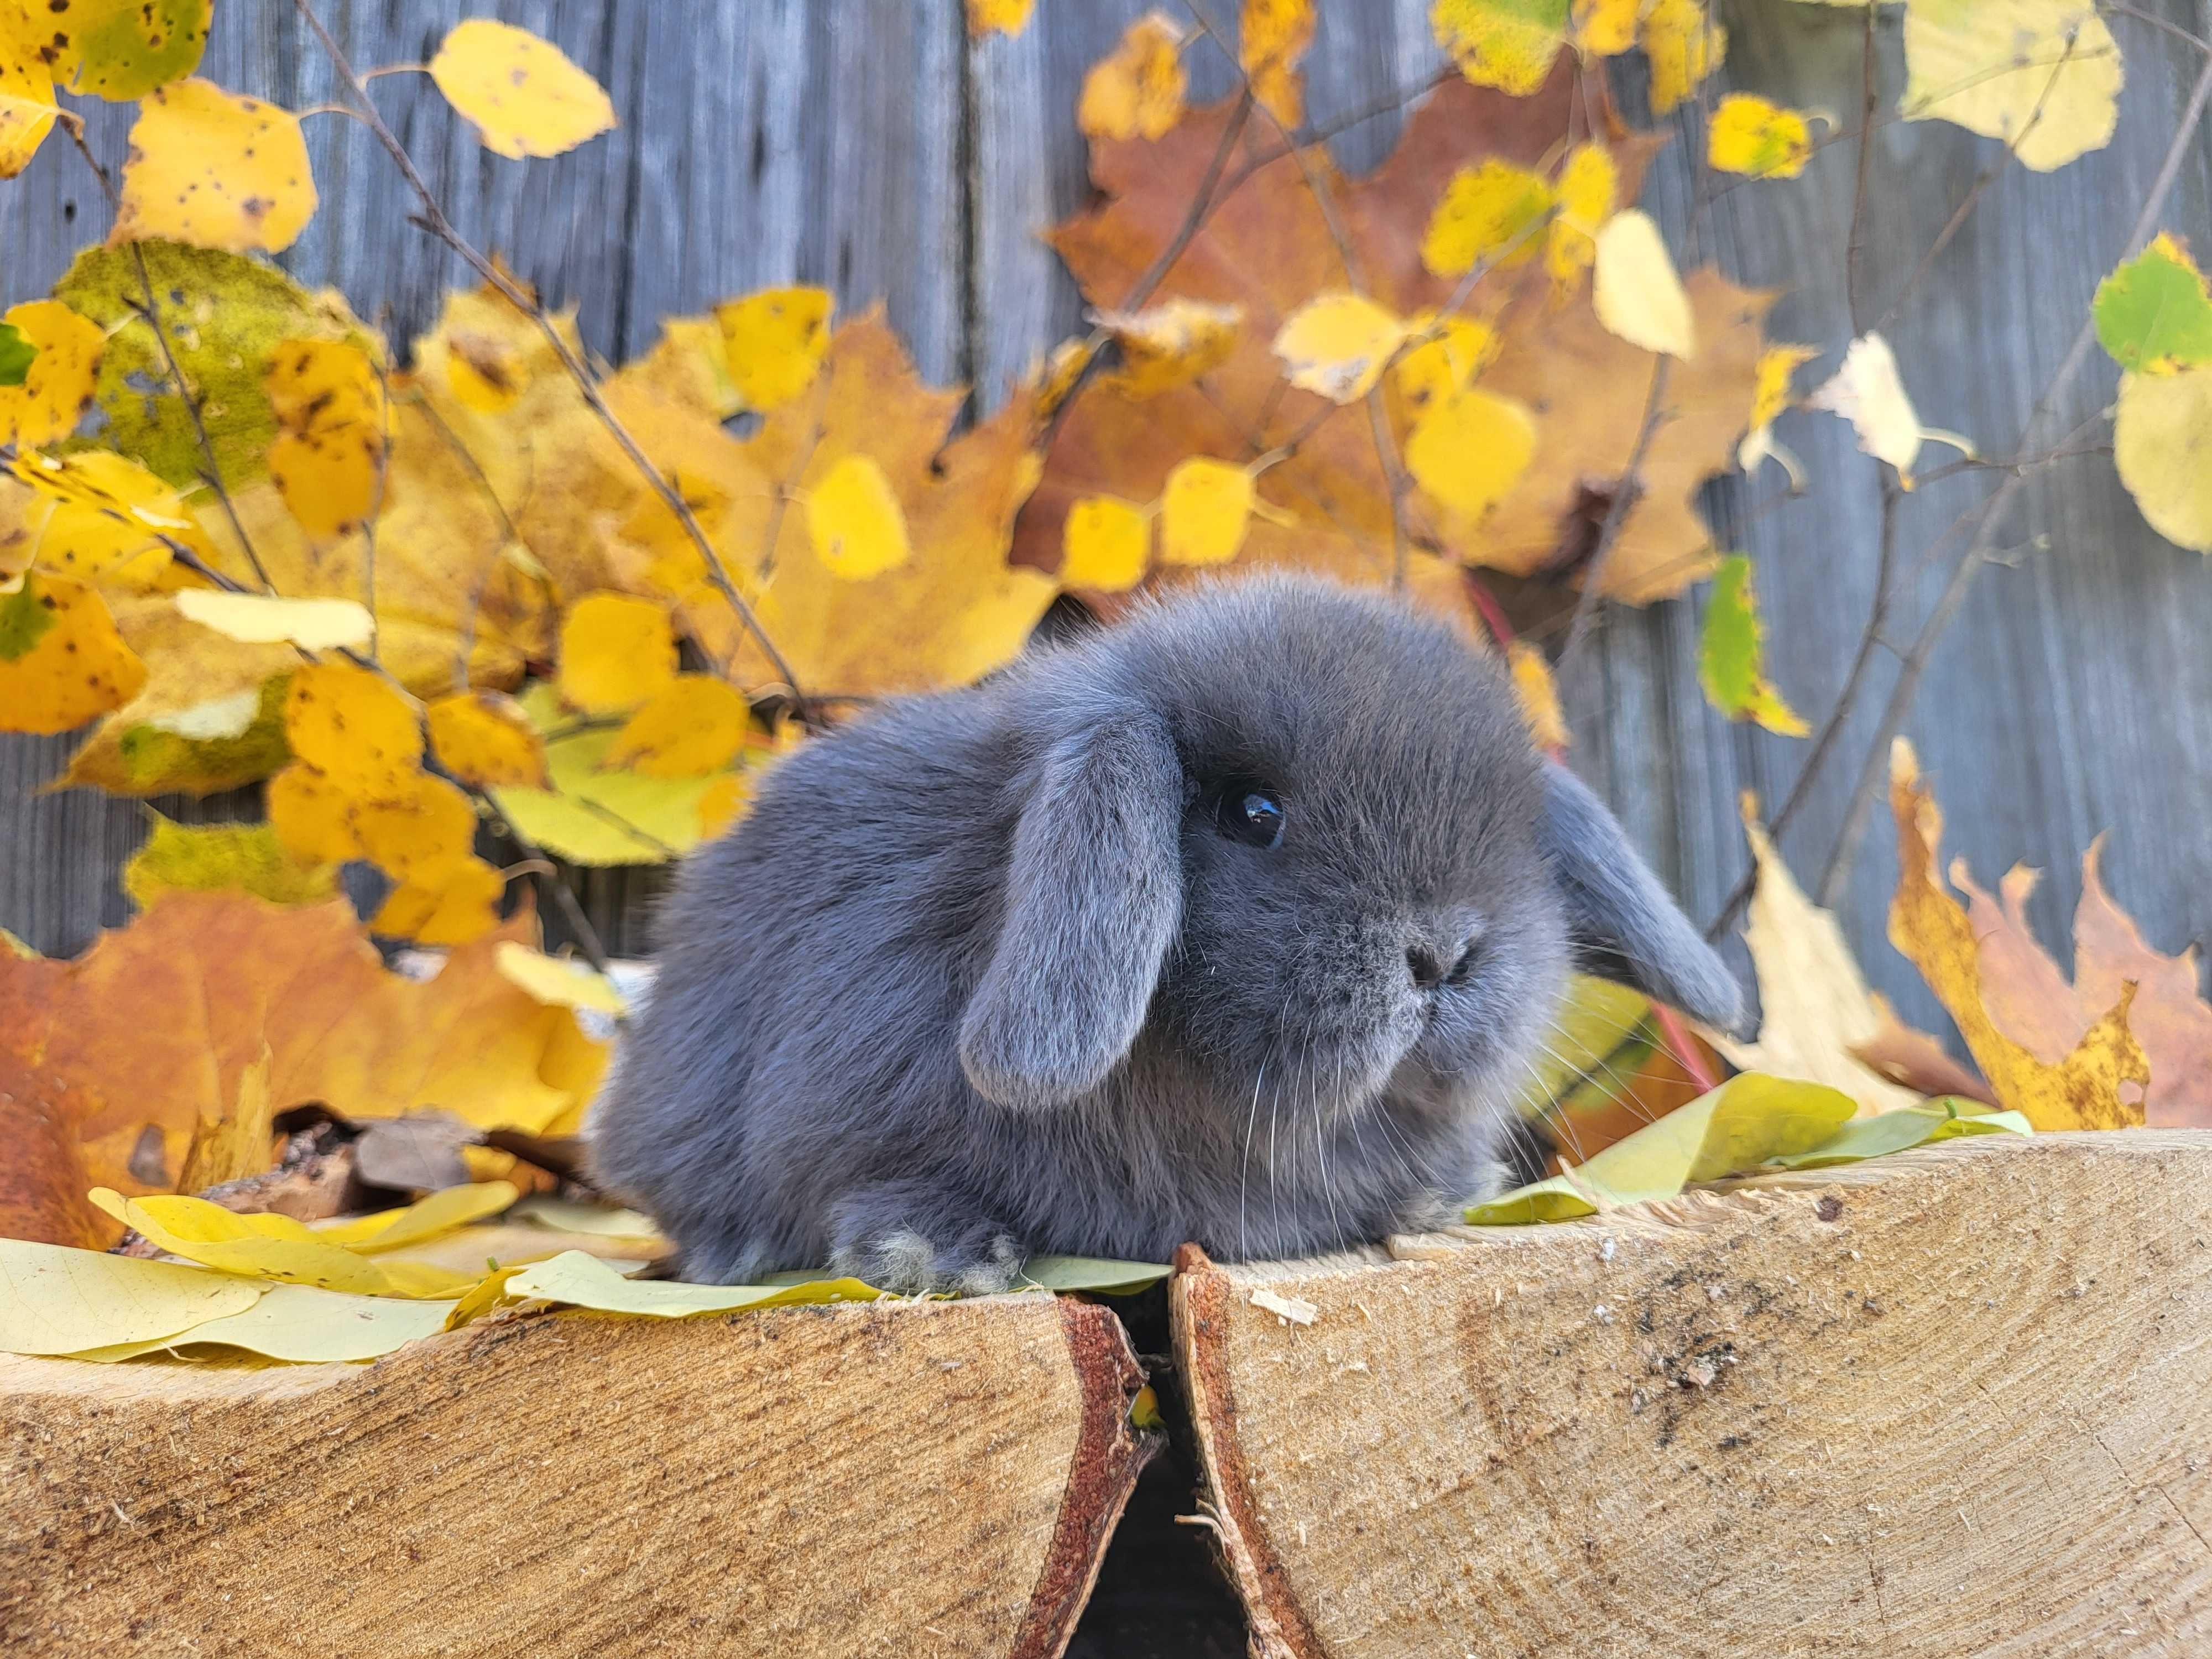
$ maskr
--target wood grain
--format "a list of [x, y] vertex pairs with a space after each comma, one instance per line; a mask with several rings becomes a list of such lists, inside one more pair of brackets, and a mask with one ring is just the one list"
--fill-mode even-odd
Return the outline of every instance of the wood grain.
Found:
[[[2072, 1656], [2203, 1654], [2212, 1639], [2212, 1448], [2202, 1402], [2212, 1389], [2212, 1133], [2133, 1132], [1961, 1141], [1862, 1166], [1754, 1182], [1607, 1218], [1392, 1241], [1397, 1257], [1222, 1269], [1192, 1254], [1171, 1288], [1177, 1355], [1224, 1553], [1243, 1593], [1261, 1659], [1463, 1653], [1500, 1659], [1567, 1653], [1698, 1659], [1823, 1654]], [[1309, 1304], [1310, 1322], [1289, 1322], [1252, 1302], [1258, 1289]]]
[[571, 1315], [502, 1320], [417, 1344], [368, 1367], [116, 1366], [0, 1357], [0, 1647], [11, 1655], [483, 1656], [932, 1655], [1048, 1659], [1061, 1651], [1151, 1441], [1128, 1427], [1128, 1403], [1141, 1380], [1117, 1321], [1103, 1307], [1035, 1295], [955, 1304], [794, 1309], [672, 1323]]
[[[826, 283], [848, 313], [881, 299], [927, 374], [972, 380], [987, 410], [1036, 355], [1082, 326], [1078, 295], [1036, 233], [1086, 199], [1085, 151], [1071, 115], [1083, 73], [1148, 0], [1045, 1], [1022, 36], [967, 41], [957, 0], [713, 0], [677, 7], [596, 0], [325, 1], [323, 11], [358, 64], [422, 62], [453, 18], [489, 9], [545, 34], [607, 85], [623, 125], [565, 157], [520, 164], [487, 155], [418, 76], [379, 80], [376, 94], [468, 234], [578, 313], [586, 341], [612, 359], [649, 344], [659, 319], [770, 281]], [[2085, 458], [2034, 481], [2007, 538], [2020, 556], [1985, 573], [1931, 671], [1911, 733], [1951, 812], [1952, 844], [1986, 881], [2022, 860], [2050, 872], [2031, 913], [2061, 955], [2083, 848], [2100, 828], [2114, 830], [2106, 867], [2118, 898], [2169, 951], [2212, 930], [2212, 565], [2150, 533], [2102, 458]], [[2051, 175], [2005, 168], [1891, 331], [1923, 415], [2002, 456], [2106, 270], [2172, 131], [2194, 54], [2148, 24], [2115, 15], [2129, 76], [2113, 144]], [[1735, 796], [1747, 787], [1773, 803], [1791, 784], [1805, 745], [1722, 721], [1696, 685], [1697, 599], [1607, 613], [1565, 688], [1580, 768], [1601, 787], [1702, 921], [1745, 865]], [[1839, 687], [1873, 590], [1876, 501], [1873, 465], [1832, 416], [1791, 413], [1779, 428], [1818, 481], [1804, 500], [1781, 498], [1779, 473], [1717, 484], [1709, 502], [1718, 540], [1753, 553], [1781, 689], [1802, 711], [1823, 713]], [[1851, 331], [1841, 281], [1856, 159], [1849, 142], [1825, 149], [1802, 181], [1733, 185], [1693, 213], [1698, 113], [1690, 106], [1658, 124], [1674, 136], [1645, 192], [1675, 247], [1745, 282], [1785, 286], [1773, 331], [1836, 351]], [[145, 831], [135, 803], [31, 793], [59, 772], [69, 740], [5, 738], [0, 755], [0, 923], [45, 951], [72, 953], [126, 915], [115, 871]], [[401, 339], [424, 326], [459, 269], [410, 226], [401, 185], [356, 123], [320, 115], [307, 123], [323, 208], [285, 263], [306, 281], [335, 283]], [[1879, 315], [1999, 146], [1938, 122], [1887, 122], [1875, 131], [1866, 231], [1869, 306]], [[1806, 107], [1856, 108], [1863, 15], [1855, 9], [1721, 0], [1732, 44], [1723, 81]], [[1437, 64], [1424, 0], [1325, 0], [1310, 76], [1313, 118], [1326, 123], [1421, 81]], [[106, 219], [79, 158], [57, 141], [6, 191], [0, 302], [41, 294]], [[218, 9], [204, 72], [222, 83], [296, 106], [330, 96], [330, 74], [283, 0], [230, 0]], [[1843, 919], [1873, 982], [1911, 1018], [1942, 1030], [1941, 1013], [1882, 934], [1894, 849], [1879, 825], [1856, 868]], [[1801, 878], [1815, 881], [1895, 664], [1884, 654], [1832, 773], [1783, 844]], [[1971, 477], [1927, 486], [1905, 503], [1906, 632], [1945, 574], [1917, 555], [1988, 483]], [[645, 949], [653, 872], [574, 877], [614, 949]], [[2168, 218], [2179, 229], [2212, 222], [2212, 143], [2190, 154]], [[1339, 159], [1357, 171], [1386, 155], [1400, 117], [1385, 113], [1337, 137]], [[90, 106], [92, 143], [111, 160], [122, 155], [128, 108]], [[1194, 97], [1228, 84], [1218, 56], [1202, 42], [1189, 52]], [[159, 805], [185, 818], [250, 813], [252, 794]], [[2100, 361], [2078, 389], [2075, 418], [2111, 396], [2113, 371]], [[2209, 26], [2197, 0], [2149, 0], [2148, 10], [2200, 32]], [[1881, 20], [1885, 86], [1903, 84], [1894, 13]], [[1212, 0], [1205, 12], [1229, 28], [1237, 8]]]

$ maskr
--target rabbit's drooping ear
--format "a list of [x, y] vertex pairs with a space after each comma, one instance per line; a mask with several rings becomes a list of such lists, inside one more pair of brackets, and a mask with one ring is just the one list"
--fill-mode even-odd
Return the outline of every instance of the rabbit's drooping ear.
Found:
[[1545, 763], [1545, 804], [1539, 832], [1566, 906], [1577, 968], [1636, 987], [1711, 1027], [1741, 1036], [1749, 1036], [1741, 988], [1715, 951], [1705, 944], [1629, 842], [1622, 827], [1597, 797], [1564, 766]]
[[964, 1071], [981, 1095], [1003, 1106], [1033, 1109], [1066, 1103], [1098, 1085], [1127, 1052], [1140, 1029], [1165, 955], [1177, 931], [1182, 900], [1179, 833], [1182, 804], [1182, 773], [1164, 727], [1150, 717], [1119, 717], [1060, 743], [1045, 756], [1013, 838], [1004, 916], [996, 946], [961, 1022], [959, 1052]]

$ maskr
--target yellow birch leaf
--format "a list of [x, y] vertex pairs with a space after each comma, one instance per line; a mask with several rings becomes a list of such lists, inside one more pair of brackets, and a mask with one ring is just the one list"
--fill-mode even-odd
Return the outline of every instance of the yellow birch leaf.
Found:
[[561, 628], [559, 685], [563, 700], [591, 714], [624, 713], [641, 706], [676, 678], [678, 654], [671, 622], [665, 608], [650, 600], [611, 592], [586, 595], [571, 608]]
[[[374, 1254], [419, 1244], [504, 1212], [517, 1202], [519, 1189], [508, 1181], [499, 1180], [446, 1187], [407, 1206], [353, 1218], [313, 1229], [316, 1238], [365, 1254]], [[497, 947], [496, 957], [502, 959], [507, 951], [526, 949], [513, 941], [504, 941]]]
[[[1980, 939], [1966, 908], [1944, 888], [1937, 873], [1943, 817], [1931, 793], [1923, 785], [1911, 745], [1900, 737], [1892, 745], [1890, 795], [1899, 833], [1899, 880], [1888, 917], [1888, 939], [1914, 964], [1954, 1020], [2002, 1106], [2022, 1113], [2038, 1131], [2142, 1126], [2149, 1067], [2142, 1050], [2128, 1029], [2127, 1012], [2136, 988], [2126, 982], [2116, 1006], [2093, 1024], [2072, 1053], [2057, 1065], [2049, 1065], [1998, 1029], [1984, 1003]], [[2139, 1085], [2131, 1099], [2120, 1094], [2123, 1082]]]
[[444, 873], [434, 886], [405, 880], [394, 886], [369, 924], [371, 932], [392, 937], [410, 939], [422, 945], [459, 945], [477, 939], [498, 925], [497, 904], [504, 890], [505, 878], [499, 869], [473, 854]]
[[439, 890], [471, 857], [477, 820], [475, 807], [466, 793], [449, 781], [417, 771], [372, 799], [355, 802], [351, 814], [352, 827], [364, 855], [400, 883]]
[[1611, 333], [1642, 349], [1686, 360], [1695, 357], [1695, 331], [1689, 301], [1656, 224], [1641, 210], [1629, 210], [1615, 215], [1597, 234], [1593, 301], [1599, 320]]
[[36, 1355], [62, 1355], [115, 1344], [164, 1338], [209, 1320], [242, 1313], [261, 1297], [264, 1285], [202, 1268], [12, 1238], [0, 1238], [0, 1351]]
[[1869, 333], [1853, 340], [1837, 374], [1807, 398], [1807, 406], [1841, 415], [1853, 424], [1861, 449], [1896, 468], [1905, 489], [1912, 488], [1911, 468], [1923, 443], [1931, 438], [1954, 446], [1970, 456], [1973, 452], [1970, 442], [1960, 435], [1923, 426], [1903, 386], [1893, 351], [1881, 333]]
[[1465, 520], [1479, 520], [1516, 487], [1534, 456], [1537, 440], [1535, 422], [1528, 409], [1517, 401], [1471, 387], [1430, 407], [1417, 421], [1406, 443], [1406, 464], [1413, 479], [1432, 498]]
[[282, 906], [320, 903], [336, 892], [335, 873], [330, 862], [306, 862], [294, 857], [270, 823], [185, 826], [155, 812], [150, 836], [121, 869], [121, 886], [134, 903], [143, 910], [167, 892], [238, 889]]
[[263, 1284], [264, 1295], [252, 1306], [239, 1313], [204, 1322], [167, 1337], [78, 1352], [70, 1357], [106, 1364], [154, 1352], [216, 1347], [234, 1349], [285, 1363], [323, 1364], [370, 1361], [445, 1328], [457, 1303], [349, 1294], [294, 1284]]
[[789, 402], [812, 382], [828, 347], [834, 301], [829, 291], [811, 286], [766, 289], [715, 307], [729, 373], [744, 407], [763, 411]]
[[298, 599], [203, 588], [186, 588], [174, 595], [175, 606], [187, 619], [232, 639], [251, 643], [288, 641], [312, 650], [362, 647], [369, 641], [374, 623], [368, 610], [356, 600], [340, 599]]
[[1246, 468], [1209, 458], [1194, 457], [1179, 463], [1168, 475], [1160, 501], [1161, 556], [1168, 562], [1184, 565], [1212, 565], [1232, 560], [1242, 544], [1256, 499], [1254, 477]]
[[1690, 97], [1725, 57], [1728, 33], [1721, 24], [1710, 17], [1698, 0], [1654, 0], [1644, 18], [1644, 46], [1650, 67], [1650, 99], [1654, 113], [1666, 115]]
[[[659, 863], [690, 850], [704, 836], [699, 812], [702, 801], [721, 781], [712, 777], [658, 778], [605, 764], [617, 733], [602, 728], [564, 731], [545, 743], [551, 788], [498, 787], [493, 793], [501, 813], [526, 839], [572, 862], [595, 866]], [[541, 733], [571, 723], [550, 688], [537, 687], [520, 699]]]
[[1018, 37], [1027, 26], [1036, 0], [966, 0], [967, 32], [973, 40], [994, 33]]
[[170, 542], [179, 542], [206, 559], [212, 550], [175, 489], [136, 461], [107, 449], [84, 449], [61, 459], [34, 453], [20, 454], [9, 470], [51, 504], [46, 513], [27, 513], [25, 526], [33, 538], [32, 561], [37, 565], [105, 586], [144, 591], [160, 585], [171, 567]]
[[35, 0], [27, 9], [33, 19], [46, 25], [40, 51], [52, 67], [55, 80], [70, 91], [94, 94], [112, 102], [138, 100], [199, 66], [211, 18], [213, 0], [72, 0], [58, 8], [49, 0]]
[[1572, 739], [1565, 718], [1556, 682], [1544, 652], [1526, 640], [1516, 639], [1507, 645], [1508, 661], [1517, 701], [1534, 742], [1541, 748], [1553, 751], [1571, 747]]
[[864, 580], [904, 564], [912, 555], [903, 511], [881, 465], [870, 455], [855, 453], [838, 458], [804, 495], [809, 533], [816, 556], [833, 575], [849, 580]]
[[1407, 323], [1364, 296], [1347, 292], [1322, 295], [1304, 305], [1285, 321], [1272, 343], [1291, 385], [1344, 404], [1363, 398], [1376, 382], [1392, 355], [1407, 337]]
[[1456, 315], [1440, 319], [1425, 315], [1413, 319], [1413, 331], [1423, 333], [1436, 331], [1435, 336], [1400, 356], [1391, 377], [1397, 392], [1409, 410], [1419, 412], [1468, 387], [1498, 356], [1503, 343], [1489, 325]]
[[1565, 43], [1569, 0], [1437, 0], [1429, 15], [1437, 45], [1455, 62], [1465, 78], [1474, 85], [1495, 87], [1513, 96], [1534, 94], [1548, 78], [1553, 63]]
[[430, 703], [426, 716], [431, 745], [441, 767], [464, 782], [480, 787], [507, 785], [544, 786], [548, 782], [544, 743], [517, 701], [503, 693], [480, 690], [455, 693]]
[[2009, 144], [2022, 164], [2033, 171], [2051, 171], [2109, 143], [2117, 125], [2117, 100], [2125, 76], [2118, 46], [2091, 0], [1911, 0], [1902, 24], [1908, 82], [1899, 107], [1907, 120], [1942, 119]]
[[750, 798], [750, 781], [744, 773], [731, 772], [714, 778], [698, 797], [695, 811], [696, 840], [704, 841], [720, 836], [736, 821]]
[[2212, 363], [2165, 374], [2129, 371], [2122, 374], [2114, 425], [2115, 461], [2120, 477], [2149, 526], [2177, 546], [2212, 554]]
[[1596, 258], [1595, 235], [1613, 213], [1618, 185], [1617, 168], [1608, 149], [1601, 143], [1586, 143], [1574, 148], [1562, 167], [1558, 190], [1559, 211], [1548, 230], [1545, 245], [1547, 269], [1553, 279], [1555, 291], [1563, 295], [1573, 289]]
[[1236, 347], [1243, 313], [1239, 306], [1210, 304], [1179, 296], [1142, 312], [1100, 312], [1092, 313], [1093, 323], [1110, 333], [1121, 352], [1122, 366], [1107, 381], [1129, 398], [1149, 398], [1190, 383], [1226, 361]]
[[317, 768], [301, 761], [270, 776], [265, 789], [265, 808], [270, 827], [283, 851], [303, 865], [316, 866], [334, 865], [362, 856], [351, 822], [351, 803], [346, 794]]
[[1457, 171], [1447, 185], [1431, 214], [1423, 238], [1421, 258], [1429, 272], [1441, 277], [1460, 277], [1486, 258], [1502, 269], [1515, 266], [1534, 256], [1542, 241], [1536, 233], [1554, 205], [1553, 191], [1541, 173], [1494, 158]]
[[1316, 29], [1313, 0], [1243, 0], [1239, 32], [1240, 62], [1252, 86], [1255, 99], [1287, 130], [1294, 130], [1303, 122], [1304, 111], [1304, 86], [1296, 67], [1311, 45]]
[[1761, 178], [1796, 178], [1801, 176], [1813, 149], [1807, 115], [1752, 94], [1732, 93], [1722, 98], [1715, 107], [1708, 127], [1708, 161], [1715, 169]]
[[1574, 0], [1571, 14], [1573, 41], [1579, 51], [1590, 57], [1612, 57], [1626, 52], [1634, 46], [1644, 0]]
[[1092, 67], [1085, 78], [1078, 108], [1079, 127], [1088, 137], [1126, 140], [1138, 137], [1157, 140], [1174, 127], [1182, 116], [1188, 77], [1179, 58], [1186, 32], [1171, 16], [1155, 9], [1131, 23], [1113, 53]]
[[99, 325], [57, 301], [41, 300], [15, 305], [0, 319], [17, 329], [37, 350], [21, 386], [0, 386], [0, 442], [29, 449], [70, 436], [92, 402], [105, 336]]
[[447, 101], [476, 127], [483, 147], [509, 159], [557, 155], [618, 125], [611, 102], [599, 84], [555, 46], [527, 31], [483, 17], [464, 20], [447, 33], [428, 70]]
[[723, 680], [705, 674], [682, 674], [637, 710], [618, 733], [604, 763], [610, 767], [629, 767], [649, 777], [688, 777], [718, 772], [727, 767], [744, 746], [751, 727], [750, 708], [745, 696]]
[[130, 137], [130, 158], [123, 170], [119, 206], [110, 244], [154, 238], [234, 252], [252, 249], [277, 253], [291, 245], [311, 218], [319, 200], [297, 118], [282, 108], [192, 77], [158, 88], [148, 94]]
[[132, 1200], [107, 1188], [94, 1188], [89, 1194], [92, 1204], [167, 1253], [244, 1277], [314, 1285], [361, 1294], [377, 1294], [389, 1288], [378, 1265], [338, 1246], [320, 1242], [305, 1224], [287, 1216], [264, 1213], [241, 1214], [197, 1197], [163, 1194]]
[[27, 167], [58, 118], [52, 76], [46, 64], [25, 49], [6, 22], [0, 22], [0, 179], [16, 178]]
[[39, 571], [28, 571], [0, 586], [0, 731], [51, 734], [68, 731], [127, 702], [145, 682], [146, 668], [121, 636], [98, 592], [77, 581]]
[[665, 1317], [684, 1317], [749, 1308], [873, 1299], [880, 1293], [857, 1279], [825, 1279], [790, 1285], [701, 1285], [667, 1280], [635, 1281], [598, 1258], [580, 1251], [565, 1251], [548, 1261], [530, 1265], [508, 1281], [506, 1292], [511, 1299], [541, 1300], [606, 1312]]
[[1064, 587], [1114, 592], [1127, 591], [1143, 578], [1149, 559], [1152, 516], [1146, 508], [1112, 496], [1094, 495], [1080, 498], [1070, 508], [1064, 528], [1064, 555], [1059, 577]]
[[607, 976], [579, 960], [552, 957], [509, 939], [496, 946], [495, 965], [501, 975], [544, 1004], [597, 1012], [615, 1018], [625, 1018], [630, 1010], [622, 993]]
[[1802, 481], [1802, 470], [1794, 456], [1772, 439], [1771, 424], [1790, 402], [1792, 378], [1796, 368], [1820, 354], [1815, 347], [1784, 342], [1769, 345], [1762, 350], [1756, 365], [1748, 428], [1737, 450], [1738, 466], [1748, 475], [1770, 457], [1784, 466], [1794, 486]]
[[280, 430], [267, 455], [270, 475], [291, 514], [311, 536], [324, 540], [349, 532], [380, 509], [387, 489], [386, 411], [377, 370], [366, 353], [349, 341], [289, 340], [281, 343], [270, 359], [264, 386]]
[[371, 799], [402, 790], [419, 769], [422, 739], [417, 715], [410, 701], [373, 671], [342, 662], [306, 664], [294, 673], [287, 695], [284, 720], [287, 738], [295, 757], [318, 769], [339, 792], [356, 799]]

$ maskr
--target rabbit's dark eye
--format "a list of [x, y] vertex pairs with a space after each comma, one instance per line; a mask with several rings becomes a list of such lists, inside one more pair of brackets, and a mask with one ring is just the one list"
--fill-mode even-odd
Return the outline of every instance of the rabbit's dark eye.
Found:
[[1279, 847], [1283, 838], [1285, 819], [1285, 811], [1277, 798], [1265, 787], [1246, 781], [1234, 781], [1224, 787], [1217, 799], [1214, 815], [1217, 828], [1227, 837], [1268, 850]]

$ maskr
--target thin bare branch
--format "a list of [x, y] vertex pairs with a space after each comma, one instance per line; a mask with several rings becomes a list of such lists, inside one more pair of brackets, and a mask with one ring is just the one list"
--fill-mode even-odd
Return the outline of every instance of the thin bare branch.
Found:
[[592, 412], [674, 516], [702, 557], [710, 580], [793, 694], [803, 718], [809, 717], [809, 707], [793, 670], [731, 578], [720, 556], [680, 493], [651, 460], [605, 400], [592, 368], [570, 343], [540, 301], [459, 234], [404, 146], [376, 111], [362, 81], [308, 0], [295, 0], [295, 9], [312, 29], [364, 120], [399, 171], [420, 205], [419, 221], [467, 264], [483, 283], [531, 319], [574, 382]]

